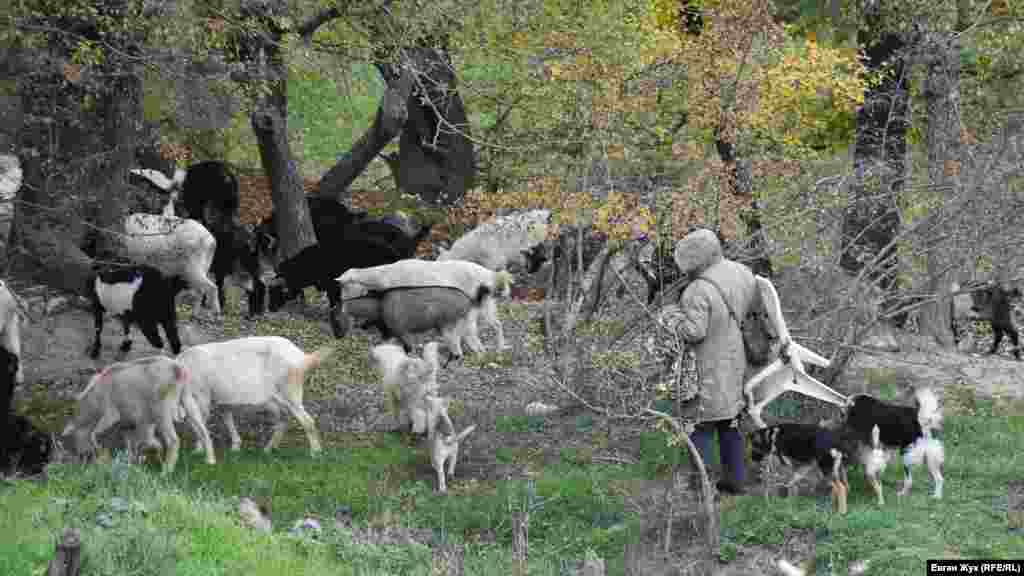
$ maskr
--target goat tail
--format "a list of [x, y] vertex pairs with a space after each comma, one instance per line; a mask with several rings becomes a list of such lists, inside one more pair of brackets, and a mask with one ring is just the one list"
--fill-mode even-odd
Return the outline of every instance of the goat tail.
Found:
[[872, 427], [872, 442], [871, 446], [873, 450], [877, 450], [881, 448], [880, 441], [880, 428], [877, 424]]
[[497, 296], [504, 298], [508, 298], [511, 293], [511, 287], [513, 280], [512, 274], [505, 270], [501, 270], [495, 273], [495, 291]]
[[182, 364], [178, 362], [174, 362], [174, 366], [175, 380], [179, 382], [186, 383], [190, 380], [190, 373], [188, 369]]
[[942, 415], [938, 400], [934, 392], [931, 388], [920, 388], [915, 391], [915, 398], [918, 411], [918, 420], [926, 437], [930, 437], [930, 432], [934, 429], [938, 429], [941, 425]]
[[301, 367], [303, 373], [307, 372], [320, 366], [322, 362], [331, 356], [334, 352], [334, 348], [331, 346], [324, 346], [312, 353], [305, 355]]

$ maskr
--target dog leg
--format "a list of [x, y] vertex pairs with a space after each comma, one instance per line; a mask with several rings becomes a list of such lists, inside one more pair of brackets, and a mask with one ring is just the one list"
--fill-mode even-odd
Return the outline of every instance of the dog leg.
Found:
[[438, 481], [438, 491], [441, 493], [446, 493], [446, 484], [445, 465], [445, 461], [442, 459], [435, 462], [435, 469], [437, 473]]
[[882, 486], [879, 477], [876, 475], [867, 474], [867, 478], [874, 491], [876, 495], [878, 504], [880, 507], [884, 506], [884, 500]]
[[934, 440], [929, 440], [930, 446], [926, 450], [925, 457], [929, 472], [933, 481], [933, 490], [932, 497], [936, 499], [942, 499], [944, 480], [942, 472], [942, 467], [944, 463], [944, 450], [941, 444]]
[[831, 481], [832, 491], [833, 510], [837, 511], [840, 514], [844, 515], [848, 513], [847, 501], [848, 487], [842, 483], [839, 479], [834, 479]]
[[904, 477], [903, 483], [897, 494], [898, 497], [902, 497], [909, 493], [913, 483], [912, 473], [912, 469], [914, 457], [914, 453], [913, 449], [908, 449], [903, 453]]

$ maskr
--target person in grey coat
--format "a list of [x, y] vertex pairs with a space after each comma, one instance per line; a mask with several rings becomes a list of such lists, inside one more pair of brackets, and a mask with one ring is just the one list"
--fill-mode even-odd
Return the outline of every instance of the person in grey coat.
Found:
[[740, 322], [756, 299], [757, 287], [754, 275], [746, 265], [724, 258], [721, 242], [713, 231], [699, 228], [676, 243], [673, 257], [681, 272], [690, 280], [681, 296], [680, 305], [682, 316], [678, 329], [681, 336], [693, 348], [700, 377], [700, 394], [688, 407], [693, 412], [685, 415], [696, 419], [697, 425], [691, 438], [706, 463], [709, 459], [714, 435], [718, 433], [723, 473], [717, 489], [729, 493], [742, 493], [745, 479], [745, 455], [744, 438], [739, 426], [739, 416], [742, 408], [744, 376], [748, 366]]

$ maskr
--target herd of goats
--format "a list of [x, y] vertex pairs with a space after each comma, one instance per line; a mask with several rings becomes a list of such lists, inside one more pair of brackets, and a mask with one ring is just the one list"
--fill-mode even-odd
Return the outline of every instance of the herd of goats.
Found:
[[[315, 422], [303, 406], [304, 378], [332, 353], [329, 346], [309, 354], [280, 336], [246, 337], [182, 348], [176, 320], [176, 296], [186, 289], [199, 294], [201, 304], [219, 316], [224, 306], [224, 280], [230, 278], [247, 292], [249, 316], [278, 309], [311, 285], [328, 295], [332, 334], [343, 337], [353, 319], [379, 330], [384, 340], [368, 354], [382, 377], [386, 397], [401, 427], [426, 436], [440, 492], [454, 471], [460, 443], [476, 426], [457, 430], [448, 414], [448, 399], [440, 396], [437, 378], [443, 353], [460, 359], [464, 343], [474, 354], [484, 350], [477, 327], [481, 320], [496, 330], [498, 350], [506, 347], [495, 299], [509, 296], [514, 270], [534, 272], [545, 262], [550, 211], [527, 210], [492, 219], [454, 241], [433, 260], [415, 259], [416, 246], [427, 236], [430, 226], [418, 227], [401, 214], [375, 219], [330, 200], [307, 196], [317, 243], [283, 261], [278, 257], [274, 215], [254, 228], [239, 224], [239, 182], [224, 163], [199, 162], [171, 177], [147, 168], [131, 171], [170, 198], [162, 214], [134, 213], [126, 216], [115, 254], [97, 266], [90, 291], [96, 335], [88, 354], [100, 358], [104, 317], [118, 317], [125, 331], [120, 352], [131, 350], [130, 328], [135, 324], [154, 347], [162, 350], [161, 325], [174, 356], [157, 355], [111, 364], [93, 375], [78, 397], [75, 414], [62, 433], [78, 455], [96, 452], [99, 435], [119, 423], [129, 452], [149, 448], [163, 450], [163, 473], [174, 471], [180, 447], [175, 424], [186, 420], [209, 464], [217, 462], [206, 424], [213, 406], [218, 405], [234, 451], [241, 447], [232, 407], [257, 406], [269, 412], [275, 424], [265, 450], [276, 448], [287, 428], [286, 412], [303, 426], [313, 455], [322, 450]], [[925, 462], [934, 482], [934, 496], [942, 497], [944, 448], [932, 434], [942, 419], [937, 399], [929, 389], [917, 390], [915, 406], [892, 405], [866, 395], [845, 396], [809, 375], [804, 363], [827, 366], [829, 361], [790, 338], [774, 285], [759, 274], [758, 290], [777, 339], [778, 356], [745, 384], [746, 410], [758, 429], [751, 438], [755, 460], [770, 456], [798, 466], [791, 485], [814, 467], [831, 480], [836, 507], [846, 511], [846, 465], [861, 463], [881, 505], [880, 475], [888, 459], [886, 449], [902, 451], [905, 475], [901, 495], [911, 488], [911, 465]], [[0, 435], [0, 472], [40, 473], [49, 460], [53, 441], [10, 407], [15, 385], [23, 381], [20, 334], [21, 305], [9, 287], [0, 282], [0, 417], [7, 419]], [[795, 391], [844, 408], [844, 421], [832, 426], [786, 423], [769, 426], [759, 417], [764, 406], [786, 391]], [[974, 292], [972, 308], [987, 306], [998, 337], [1005, 333], [1017, 344], [1008, 303], [1012, 295], [995, 286]], [[429, 342], [417, 358], [407, 336], [437, 330], [444, 342]], [[0, 195], [12, 196], [20, 185], [20, 170], [9, 170]]]

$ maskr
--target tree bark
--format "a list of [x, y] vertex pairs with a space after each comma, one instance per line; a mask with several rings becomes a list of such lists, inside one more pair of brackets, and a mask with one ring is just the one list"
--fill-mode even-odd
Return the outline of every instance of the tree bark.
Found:
[[288, 139], [287, 116], [287, 66], [279, 49], [285, 30], [276, 19], [286, 16], [286, 6], [281, 1], [244, 0], [241, 9], [243, 18], [255, 21], [263, 33], [244, 36], [239, 40], [245, 60], [256, 69], [259, 79], [268, 84], [269, 91], [262, 97], [250, 119], [258, 142], [262, 165], [271, 185], [271, 196], [275, 214], [274, 220], [279, 241], [279, 257], [282, 261], [291, 258], [307, 247], [317, 243], [302, 184], [302, 179], [294, 162]]
[[[926, 73], [923, 90], [928, 120], [926, 135], [929, 183], [949, 201], [957, 197], [960, 187], [960, 127], [959, 102], [960, 56], [959, 43], [952, 31], [938, 32], [922, 46], [925, 57]], [[929, 292], [939, 296], [938, 301], [923, 306], [919, 313], [921, 331], [929, 335], [942, 347], [952, 349], [955, 345], [952, 331], [950, 307], [950, 284], [955, 280], [954, 245], [942, 247], [932, 245], [928, 254]], [[929, 243], [935, 245], [937, 239]]]
[[[110, 152], [106, 156], [106, 160], [100, 167], [100, 173], [106, 175], [109, 180], [101, 188], [100, 207], [96, 224], [103, 228], [120, 231], [124, 204], [121, 194], [125, 187], [125, 179], [129, 169], [134, 165], [135, 155], [135, 144], [142, 120], [142, 91], [140, 79], [133, 75], [124, 75], [115, 79], [109, 89], [104, 95], [104, 140], [110, 147]], [[98, 238], [98, 254], [116, 254], [118, 250], [118, 238], [109, 234], [101, 234]]]
[[349, 186], [390, 141], [400, 134], [408, 116], [408, 106], [413, 84], [413, 78], [411, 73], [406, 72], [386, 83], [387, 87], [373, 123], [370, 128], [353, 146], [322, 178], [320, 182], [318, 195], [323, 198], [329, 198], [348, 205], [350, 193]]
[[278, 115], [275, 108], [268, 107], [252, 114], [251, 122], [258, 141], [261, 159], [264, 170], [270, 180], [272, 201], [275, 212], [275, 223], [280, 244], [279, 255], [282, 261], [291, 258], [307, 247], [317, 243], [302, 185], [302, 181], [292, 158], [283, 121]]
[[[868, 69], [878, 70], [887, 64], [891, 66], [879, 85], [866, 89], [865, 102], [857, 114], [857, 133], [854, 154], [854, 163], [857, 176], [843, 226], [843, 247], [839, 265], [855, 275], [868, 265], [867, 277], [890, 294], [895, 286], [898, 264], [893, 247], [888, 248], [899, 232], [900, 224], [896, 201], [902, 189], [906, 170], [906, 134], [910, 126], [908, 83], [900, 50], [903, 46], [903, 40], [896, 34], [885, 31], [885, 24], [877, 14], [865, 14], [869, 31], [860, 33], [860, 40], [866, 51]], [[867, 185], [865, 175], [868, 171], [880, 174], [881, 191]]]
[[387, 88], [373, 125], [321, 180], [319, 195], [345, 203], [349, 201], [349, 187], [354, 180], [391, 140], [400, 135], [399, 152], [387, 162], [393, 171], [397, 185], [403, 193], [415, 195], [429, 203], [450, 204], [460, 199], [473, 184], [475, 176], [475, 160], [465, 108], [456, 88], [456, 77], [445, 49], [420, 46], [400, 50], [402, 62], [397, 65], [382, 61], [377, 63]]

